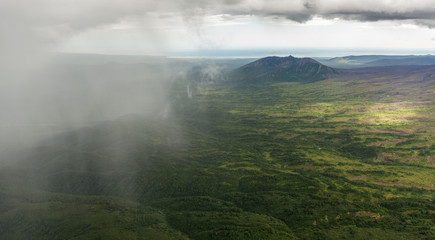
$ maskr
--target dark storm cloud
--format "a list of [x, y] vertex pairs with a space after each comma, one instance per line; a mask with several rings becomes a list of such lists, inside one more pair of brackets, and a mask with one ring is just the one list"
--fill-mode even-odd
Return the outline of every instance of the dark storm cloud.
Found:
[[435, 18], [434, 16], [435, 12], [425, 11], [416, 11], [403, 13], [391, 12], [375, 12], [372, 11], [368, 12], [340, 12], [325, 14], [324, 17], [331, 18], [338, 18], [346, 20], [355, 20], [363, 22], [370, 22], [386, 20], [395, 21], [393, 20], [404, 21], [409, 21], [419, 25], [424, 25], [430, 27], [434, 27], [435, 22]]
[[218, 1], [196, 0], [180, 0], [170, 6], [177, 7], [176, 11], [183, 12], [188, 12], [189, 16], [194, 12], [205, 14], [226, 14], [235, 16], [240, 15], [246, 15], [262, 17], [276, 17], [283, 18], [302, 23], [311, 19], [315, 16], [319, 16], [327, 19], [338, 18], [344, 20], [352, 20], [364, 22], [369, 22], [386, 20], [393, 21], [400, 21], [433, 27], [435, 26], [435, 0], [403, 1], [405, 0], [224, 0]]
[[435, 0], [404, 1], [400, 0], [161, 0], [157, 1], [147, 0], [37, 0], [30, 1], [25, 0], [1, 0], [0, 5], [0, 15], [2, 27], [19, 29], [26, 31], [34, 37], [43, 38], [54, 41], [62, 37], [85, 29], [97, 27], [101, 25], [115, 23], [129, 16], [140, 15], [152, 12], [164, 14], [168, 13], [185, 15], [200, 14], [204, 15], [215, 14], [269, 16], [283, 17], [298, 22], [304, 22], [315, 16], [320, 16], [326, 18], [338, 18], [346, 20], [369, 21], [392, 20], [405, 20], [428, 26], [434, 26], [435, 16]]
[[226, 4], [225, 0], [218, 8], [216, 4], [212, 5], [207, 5], [202, 1], [200, 6], [212, 10], [218, 10], [224, 13], [236, 15], [245, 15], [268, 16], [284, 17], [297, 22], [305, 22], [315, 16], [319, 16], [325, 18], [337, 18], [345, 20], [354, 20], [364, 22], [369, 22], [386, 20], [401, 21], [405, 21], [421, 25], [425, 25], [431, 27], [435, 26], [435, 0], [406, 1], [400, 0], [304, 0], [295, 0], [291, 1], [281, 0], [246, 0], [242, 1], [231, 1], [231, 4]]
[[279, 0], [244, 0], [234, 4], [221, 6], [220, 11], [231, 14], [284, 17], [297, 22], [305, 22], [315, 16], [319, 16], [325, 18], [337, 18], [345, 20], [354, 20], [364, 22], [369, 22], [386, 20], [395, 21], [404, 21], [430, 27], [435, 27], [435, 0], [406, 1], [400, 0], [305, 0], [295, 0], [291, 1]]

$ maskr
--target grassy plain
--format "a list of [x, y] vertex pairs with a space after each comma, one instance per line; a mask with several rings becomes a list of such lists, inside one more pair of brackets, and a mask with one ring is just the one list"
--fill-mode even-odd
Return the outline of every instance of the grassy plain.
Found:
[[170, 120], [150, 119], [132, 116], [72, 132], [47, 142], [21, 161], [30, 162], [26, 167], [10, 166], [1, 168], [0, 238], [11, 239], [369, 239], [433, 239], [435, 235], [435, 139], [435, 68], [410, 68], [402, 73], [398, 69], [346, 70], [333, 78], [313, 83], [300, 83], [240, 84], [230, 81], [213, 84], [194, 91], [191, 98], [186, 95], [186, 82], [175, 83], [173, 90], [173, 116]]

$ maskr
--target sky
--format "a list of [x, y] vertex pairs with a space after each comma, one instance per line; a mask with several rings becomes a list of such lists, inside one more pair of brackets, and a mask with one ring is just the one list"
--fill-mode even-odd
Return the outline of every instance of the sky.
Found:
[[308, 53], [312, 55], [378, 53], [407, 54], [435, 54], [435, 0], [241, 0], [47, 0], [0, 0], [0, 50], [8, 56], [27, 56], [29, 52], [34, 56], [43, 51], [135, 55], [221, 55], [232, 54], [245, 55], [260, 50], [267, 54], [280, 54], [293, 51], [301, 54]]

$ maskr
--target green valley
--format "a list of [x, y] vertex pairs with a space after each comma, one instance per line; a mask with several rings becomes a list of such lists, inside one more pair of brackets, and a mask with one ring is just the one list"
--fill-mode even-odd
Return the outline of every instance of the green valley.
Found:
[[[200, 84], [201, 79], [179, 79], [172, 84], [170, 92], [171, 111], [167, 117], [130, 115], [59, 134], [29, 149], [8, 155], [8, 163], [0, 168], [0, 239], [433, 239], [435, 235], [435, 71], [434, 65], [335, 70], [329, 68], [317, 75], [310, 73], [308, 81], [285, 81], [285, 75], [280, 75], [280, 81], [263, 81], [263, 75], [252, 82], [233, 79], [230, 75], [223, 80], [207, 84]], [[186, 87], [193, 85], [191, 94], [186, 94]]]

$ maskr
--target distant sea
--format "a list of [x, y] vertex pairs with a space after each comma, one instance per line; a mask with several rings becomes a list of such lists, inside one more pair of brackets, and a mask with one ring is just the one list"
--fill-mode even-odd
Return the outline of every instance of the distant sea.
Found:
[[332, 49], [312, 48], [308, 49], [304, 48], [290, 48], [288, 49], [220, 49], [196, 50], [172, 52], [158, 53], [116, 54], [96, 53], [80, 53], [66, 52], [58, 54], [57, 61], [70, 63], [93, 64], [112, 62], [128, 63], [149, 62], [154, 62], [159, 59], [172, 58], [216, 58], [220, 59], [237, 58], [262, 58], [268, 56], [287, 56], [291, 55], [295, 57], [310, 57], [318, 59], [327, 59], [335, 57], [339, 57], [355, 55], [435, 55], [435, 49]]
[[435, 49], [332, 49], [310, 48], [311, 49], [298, 48], [290, 49], [260, 49], [226, 50], [222, 49], [185, 51], [180, 52], [170, 53], [171, 57], [198, 57], [235, 58], [259, 58], [267, 56], [286, 56], [291, 55], [297, 57], [322, 57], [326, 58], [339, 57], [353, 55], [420, 55], [435, 54]]

